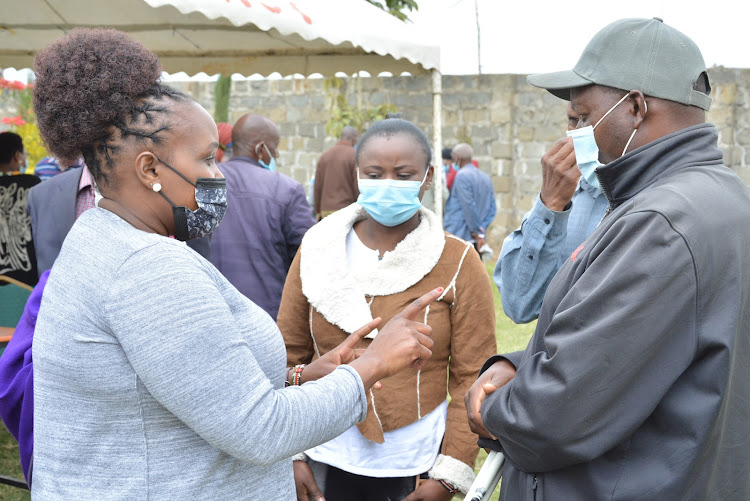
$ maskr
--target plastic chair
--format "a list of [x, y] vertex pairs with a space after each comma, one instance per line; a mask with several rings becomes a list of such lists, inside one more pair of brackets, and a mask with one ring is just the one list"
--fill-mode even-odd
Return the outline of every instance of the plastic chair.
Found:
[[19, 321], [23, 313], [25, 305], [32, 291], [32, 287], [7, 276], [0, 275], [0, 353], [1, 355], [10, 340], [12, 333]]
[[20, 319], [22, 315], [25, 305], [32, 291], [32, 287], [7, 276], [0, 275], [0, 326], [5, 327], [15, 327]]

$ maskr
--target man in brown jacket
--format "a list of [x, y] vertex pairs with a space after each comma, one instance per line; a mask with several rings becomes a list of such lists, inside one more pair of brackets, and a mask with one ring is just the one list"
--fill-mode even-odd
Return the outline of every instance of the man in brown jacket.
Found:
[[314, 212], [320, 220], [334, 212], [355, 202], [359, 195], [355, 170], [355, 145], [358, 138], [358, 133], [352, 126], [346, 126], [342, 131], [341, 137], [337, 144], [323, 153], [318, 162], [315, 175], [314, 188]]

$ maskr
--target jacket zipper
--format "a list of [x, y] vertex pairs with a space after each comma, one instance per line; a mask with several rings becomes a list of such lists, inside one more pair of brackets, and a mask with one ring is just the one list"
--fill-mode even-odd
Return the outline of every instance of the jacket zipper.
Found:
[[536, 474], [535, 473], [533, 480], [532, 487], [533, 499], [536, 501], [537, 490], [538, 484], [538, 479]]
[[599, 184], [608, 201], [608, 205], [602, 220], [608, 216], [613, 208], [611, 199], [610, 194], [607, 188], [602, 184], [599, 172], [595, 171], [595, 174], [599, 182]]

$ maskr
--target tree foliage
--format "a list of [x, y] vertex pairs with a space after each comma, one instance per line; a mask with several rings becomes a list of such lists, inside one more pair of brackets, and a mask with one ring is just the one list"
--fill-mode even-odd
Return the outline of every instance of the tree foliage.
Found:
[[370, 3], [388, 12], [402, 21], [408, 20], [408, 15], [405, 11], [409, 10], [409, 12], [418, 10], [418, 6], [416, 0], [365, 0]]
[[215, 87], [215, 103], [214, 118], [216, 122], [228, 122], [229, 102], [231, 90], [231, 76], [222, 74], [216, 82]]
[[0, 109], [15, 112], [16, 116], [1, 116], [0, 121], [0, 130], [5, 129], [15, 132], [21, 136], [27, 156], [27, 168], [26, 173], [33, 174], [36, 163], [48, 154], [42, 140], [36, 123], [36, 119], [33, 108], [33, 84], [27, 84], [17, 81], [10, 81], [0, 78]]
[[[326, 125], [326, 134], [335, 137], [340, 137], [342, 131], [345, 126], [351, 126], [361, 133], [369, 127], [373, 122], [384, 119], [386, 114], [396, 111], [395, 107], [389, 103], [367, 108], [363, 108], [359, 106], [353, 107], [349, 104], [346, 94], [346, 81], [338, 76], [326, 80], [325, 87], [330, 100], [329, 119]], [[361, 96], [358, 96], [358, 101], [361, 101]], [[352, 77], [355, 79], [360, 77]]]

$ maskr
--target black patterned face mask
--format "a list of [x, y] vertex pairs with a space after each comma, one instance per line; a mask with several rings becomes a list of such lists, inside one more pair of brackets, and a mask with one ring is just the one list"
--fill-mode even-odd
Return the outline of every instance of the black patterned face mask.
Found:
[[157, 157], [158, 160], [195, 187], [195, 197], [198, 209], [193, 211], [184, 206], [176, 206], [160, 189], [159, 193], [172, 205], [175, 224], [175, 239], [183, 241], [190, 240], [206, 236], [216, 229], [221, 222], [227, 210], [227, 190], [225, 178], [197, 178], [195, 184], [170, 165]]

